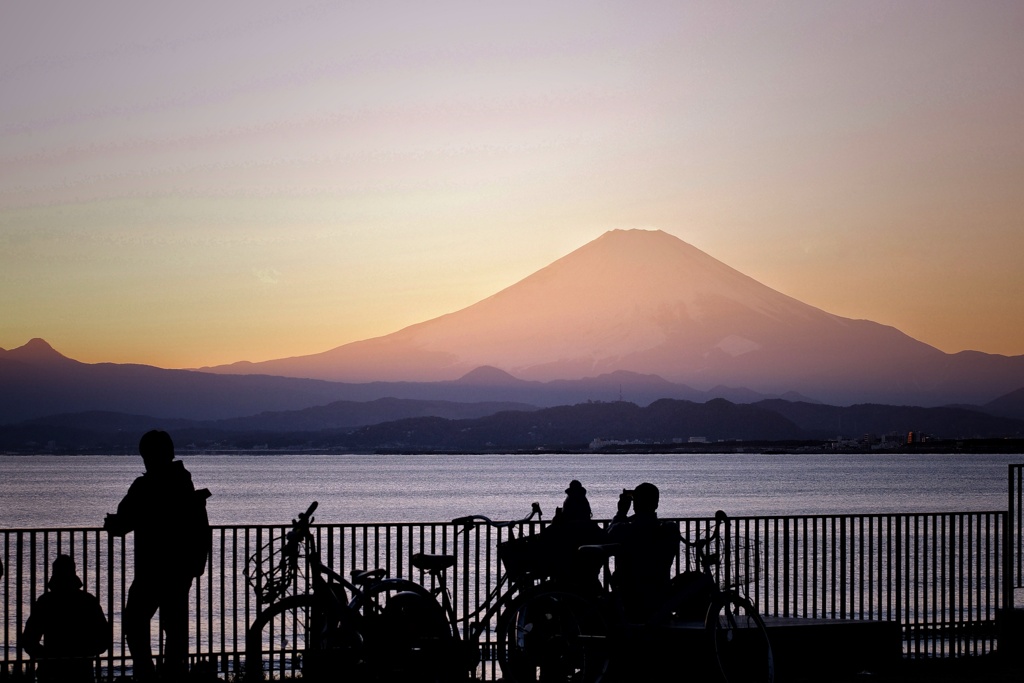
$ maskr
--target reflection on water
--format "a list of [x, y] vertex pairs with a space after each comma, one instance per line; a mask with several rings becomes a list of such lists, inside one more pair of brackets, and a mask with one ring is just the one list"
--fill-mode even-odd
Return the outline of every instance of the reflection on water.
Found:
[[[197, 486], [209, 488], [214, 494], [208, 505], [212, 524], [284, 523], [315, 499], [321, 502], [317, 517], [322, 522], [442, 521], [473, 512], [504, 519], [525, 516], [532, 501], [539, 501], [548, 518], [564, 498], [563, 489], [572, 478], [584, 482], [597, 519], [612, 516], [619, 491], [647, 480], [660, 486], [662, 516], [706, 516], [721, 508], [733, 515], [913, 512], [998, 510], [1005, 507], [1007, 464], [1024, 461], [1022, 455], [818, 455], [701, 454], [697, 455], [521, 455], [183, 456]], [[0, 528], [101, 526], [104, 515], [114, 509], [133, 479], [143, 471], [141, 458], [126, 456], [30, 456], [0, 458]]]

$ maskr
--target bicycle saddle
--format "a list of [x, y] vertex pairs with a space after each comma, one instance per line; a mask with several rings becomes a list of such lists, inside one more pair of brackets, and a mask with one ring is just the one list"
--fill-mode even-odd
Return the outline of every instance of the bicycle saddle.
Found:
[[366, 586], [379, 581], [387, 575], [387, 571], [381, 567], [369, 570], [353, 570], [350, 575], [354, 584], [361, 586]]
[[457, 561], [454, 555], [427, 554], [425, 553], [414, 553], [411, 557], [411, 563], [414, 567], [423, 571], [428, 571], [434, 573], [446, 570], [454, 566]]

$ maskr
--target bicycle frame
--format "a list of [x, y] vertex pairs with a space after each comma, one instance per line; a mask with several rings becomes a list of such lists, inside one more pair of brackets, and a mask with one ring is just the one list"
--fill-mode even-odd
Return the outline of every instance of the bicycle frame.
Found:
[[[500, 573], [498, 582], [474, 611], [462, 617], [458, 617], [446, 577], [446, 571], [455, 565], [455, 555], [433, 555], [418, 553], [412, 556], [412, 565], [435, 578], [438, 587], [432, 591], [435, 596], [440, 598], [440, 604], [452, 629], [453, 637], [464, 642], [475, 643], [486, 630], [491, 620], [497, 615], [510, 593], [505, 587], [513, 584], [504, 570]], [[462, 527], [456, 533], [466, 533], [480, 522], [494, 528], [512, 528], [532, 521], [535, 516], [540, 522], [543, 514], [539, 504], [534, 502], [531, 507], [531, 513], [522, 519], [503, 522], [495, 522], [483, 515], [473, 515], [453, 519], [452, 523]], [[463, 622], [467, 625], [461, 631], [458, 627], [458, 622]], [[510, 537], [514, 539], [514, 534], [510, 532]]]
[[[336, 661], [328, 661], [324, 651], [331, 651], [351, 665], [358, 663], [363, 647], [363, 636], [359, 614], [351, 605], [370, 589], [385, 581], [386, 570], [378, 569], [353, 572], [351, 582], [323, 563], [316, 538], [311, 528], [316, 501], [294, 519], [279, 551], [272, 550], [273, 540], [250, 557], [246, 577], [263, 607], [246, 633], [246, 681], [262, 680], [263, 670], [264, 640], [270, 648], [268, 658], [278, 660], [282, 669], [302, 669], [306, 678], [316, 678], [315, 672], [309, 668], [304, 660], [319, 660], [322, 672], [336, 665]], [[311, 583], [306, 591], [289, 595], [296, 585], [299, 559], [304, 553], [306, 564], [305, 575]], [[281, 558], [265, 572], [260, 567], [266, 551], [271, 559], [279, 552]], [[276, 638], [282, 638], [282, 646], [276, 651], [273, 646]], [[353, 597], [347, 600], [344, 591]]]
[[[704, 626], [710, 642], [721, 679], [727, 683], [738, 681], [751, 681], [755, 683], [772, 683], [774, 679], [774, 657], [763, 619], [752, 600], [740, 591], [733, 579], [729, 562], [725, 563], [724, 576], [715, 577], [714, 568], [721, 564], [721, 553], [709, 553], [710, 546], [720, 539], [721, 527], [729, 521], [724, 511], [717, 511], [715, 517], [714, 529], [710, 535], [692, 541], [681, 534], [679, 539], [686, 547], [694, 549], [699, 570], [704, 578], [703, 587], [697, 586], [693, 590], [709, 589], [710, 600]], [[673, 602], [676, 607], [689, 596], [682, 592]], [[730, 539], [726, 536], [726, 546]]]

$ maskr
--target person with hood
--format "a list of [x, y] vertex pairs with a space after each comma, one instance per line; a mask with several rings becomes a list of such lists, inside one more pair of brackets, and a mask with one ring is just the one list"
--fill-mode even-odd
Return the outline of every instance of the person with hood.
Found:
[[110, 627], [97, 598], [83, 589], [83, 584], [77, 574], [75, 561], [69, 555], [61, 554], [54, 560], [46, 591], [35, 600], [22, 633], [22, 647], [37, 664], [37, 680], [41, 682], [81, 682], [94, 680], [95, 657], [107, 649], [111, 639]]
[[166, 675], [172, 679], [187, 673], [188, 637], [188, 598], [193, 578], [203, 572], [195, 568], [196, 540], [188, 519], [197, 494], [190, 474], [181, 461], [174, 460], [174, 445], [168, 432], [154, 430], [145, 433], [138, 444], [146, 472], [134, 481], [113, 515], [107, 515], [104, 528], [117, 537], [134, 531], [134, 578], [129, 589], [122, 617], [122, 626], [133, 661], [133, 680], [151, 680], [156, 674], [151, 647], [151, 620], [159, 608], [161, 616], [160, 623], [165, 636], [164, 667]]
[[597, 593], [602, 589], [597, 575], [601, 566], [589, 563], [578, 553], [578, 548], [583, 545], [601, 544], [607, 541], [605, 531], [592, 518], [592, 511], [587, 495], [587, 491], [580, 481], [573, 479], [565, 491], [566, 496], [562, 506], [557, 508], [551, 523], [541, 534], [547, 545], [552, 577], [567, 588], [588, 593]]

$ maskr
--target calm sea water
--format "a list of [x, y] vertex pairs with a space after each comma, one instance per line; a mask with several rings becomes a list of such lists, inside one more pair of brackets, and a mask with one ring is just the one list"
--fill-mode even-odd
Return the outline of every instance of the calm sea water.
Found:
[[[317, 519], [322, 522], [445, 521], [464, 514], [485, 514], [499, 520], [527, 515], [531, 502], [539, 501], [548, 519], [564, 496], [563, 491], [571, 479], [578, 479], [587, 487], [596, 518], [611, 517], [619, 491], [647, 480], [661, 487], [661, 516], [706, 516], [721, 508], [733, 515], [980, 511], [1005, 509], [1007, 464], [1024, 462], [1024, 455], [817, 455], [702, 454], [698, 455], [575, 455], [199, 456], [182, 457], [197, 486], [213, 491], [208, 510], [213, 524], [285, 523], [314, 499], [320, 503]], [[32, 456], [0, 458], [0, 528], [98, 527], [143, 469], [140, 458], [121, 456]]]

